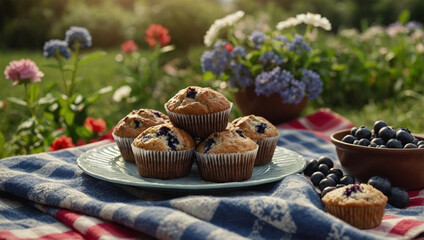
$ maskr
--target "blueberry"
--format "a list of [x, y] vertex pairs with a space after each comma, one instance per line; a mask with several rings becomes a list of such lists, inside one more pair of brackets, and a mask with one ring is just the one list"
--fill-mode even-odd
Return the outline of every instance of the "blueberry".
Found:
[[362, 138], [370, 139], [372, 134], [370, 130], [366, 127], [362, 127], [360, 128], [356, 131], [355, 136], [358, 139], [364, 139]]
[[186, 94], [186, 97], [191, 98], [193, 98], [194, 99], [197, 93], [196, 89], [192, 88], [189, 88], [189, 89]]
[[399, 129], [396, 133], [396, 139], [398, 140], [403, 144], [401, 145], [406, 145], [407, 143], [411, 143], [415, 140], [414, 139], [413, 135], [409, 132], [405, 130], [401, 129]]
[[379, 120], [375, 122], [373, 127], [374, 133], [376, 133], [378, 135], [380, 129], [386, 126], [388, 126], [387, 123], [381, 120]]
[[416, 145], [418, 146], [423, 145], [424, 145], [424, 141], [423, 140], [419, 140], [421, 141], [418, 141]]
[[313, 173], [310, 178], [311, 182], [316, 186], [318, 186], [318, 184], [319, 184], [321, 180], [325, 178], [324, 174], [318, 171], [318, 172]]
[[175, 151], [177, 150], [176, 146], [180, 143], [178, 139], [170, 134], [168, 134], [167, 139], [167, 143], [170, 148], [171, 148], [171, 150]]
[[161, 118], [162, 118], [159, 112], [153, 111], [152, 112], [156, 117]]
[[139, 128], [141, 124], [141, 121], [137, 120], [134, 120], [134, 128]]
[[385, 141], [383, 139], [379, 138], [375, 138], [371, 140], [371, 143], [374, 143], [378, 145], [385, 145]]
[[170, 130], [171, 129], [165, 126], [164, 126], [160, 128], [157, 134], [157, 136], [164, 136], [168, 135], [168, 134]]
[[343, 184], [338, 184], [334, 187], [339, 188], [347, 186]]
[[408, 143], [403, 147], [406, 148], [416, 148], [418, 147], [414, 144], [412, 143]]
[[359, 145], [359, 140], [354, 140], [353, 144], [355, 145]]
[[389, 148], [403, 148], [403, 147], [402, 143], [398, 140], [393, 138], [394, 139], [389, 139], [387, 142], [386, 146]]
[[238, 130], [235, 130], [240, 137], [245, 138], [246, 138], [242, 131], [243, 130], [236, 129]]
[[369, 139], [365, 138], [363, 138], [359, 140], [358, 145], [367, 146], [371, 143], [370, 142]]
[[325, 164], [319, 164], [318, 167], [318, 171], [324, 174], [325, 176], [328, 175], [329, 167]]
[[381, 128], [379, 132], [378, 131], [378, 136], [381, 138], [386, 142], [390, 139], [395, 138], [396, 135], [396, 131], [393, 129], [387, 126], [382, 128]]
[[390, 204], [398, 208], [404, 208], [408, 205], [409, 201], [409, 197], [408, 193], [405, 189], [397, 187], [393, 187], [391, 190], [390, 195], [388, 199], [389, 204]]
[[265, 131], [266, 126], [267, 128], [267, 124], [265, 123], [261, 123], [255, 126], [256, 130], [256, 132], [261, 133], [259, 134], [263, 134]]
[[315, 172], [317, 171], [318, 167], [318, 165], [317, 160], [313, 159], [314, 160], [310, 160], [307, 164], [303, 172], [305, 176], [310, 176]]
[[372, 143], [367, 146], [371, 147], [375, 147], [379, 146], [375, 143]]
[[204, 147], [204, 153], [207, 153], [212, 148], [213, 144], [217, 144], [216, 143], [213, 139], [210, 138], [206, 140]]
[[329, 167], [327, 168], [332, 168], [334, 165], [333, 161], [329, 158], [324, 156], [321, 156], [318, 160], [318, 165], [323, 164], [327, 165]]
[[329, 173], [327, 176], [327, 178], [333, 178], [333, 179], [337, 184], [339, 181], [339, 177], [334, 173]]
[[342, 142], [349, 143], [349, 144], [353, 144], [353, 142], [357, 139], [353, 136], [351, 135], [347, 135], [343, 137]]
[[424, 144], [422, 144], [417, 147], [419, 148], [424, 148]]
[[385, 145], [379, 145], [378, 148], [387, 148], [387, 146]]
[[353, 184], [355, 183], [355, 179], [354, 177], [349, 175], [346, 175], [342, 177], [339, 182], [342, 184], [346, 185]]
[[355, 136], [355, 134], [358, 129], [357, 127], [352, 127], [350, 131], [350, 135]]
[[336, 168], [331, 168], [329, 172], [329, 173], [333, 173], [337, 175], [337, 176], [339, 180], [342, 176], [343, 178], [343, 173], [340, 169]]
[[391, 184], [389, 180], [387, 178], [379, 176], [373, 176], [368, 180], [367, 184], [371, 185], [375, 188], [381, 191], [384, 195], [389, 196], [391, 189]]
[[349, 196], [353, 193], [359, 192], [363, 192], [362, 191], [361, 187], [357, 184], [353, 184], [353, 185], [346, 188], [343, 194], [348, 197], [351, 197]]
[[412, 143], [415, 143], [413, 144], [418, 145], [417, 143], [419, 142], [419, 138], [418, 140], [415, 136], [414, 139]]
[[335, 187], [331, 186], [324, 188], [321, 192], [321, 198], [324, 197], [327, 193], [332, 191], [336, 189]]
[[321, 191], [327, 187], [332, 186], [336, 186], [336, 183], [333, 178], [324, 178], [324, 179], [320, 181], [319, 186], [319, 188]]

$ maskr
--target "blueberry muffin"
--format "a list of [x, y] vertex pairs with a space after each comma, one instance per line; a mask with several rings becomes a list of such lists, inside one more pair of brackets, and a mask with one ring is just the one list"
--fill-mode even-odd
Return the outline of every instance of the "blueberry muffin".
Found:
[[238, 129], [242, 131], [244, 135], [248, 137], [254, 141], [259, 145], [258, 153], [255, 161], [255, 165], [263, 165], [271, 161], [278, 141], [279, 134], [277, 128], [267, 120], [260, 116], [250, 115], [235, 119], [232, 123], [234, 129]]
[[368, 229], [376, 227], [381, 224], [386, 204], [388, 199], [384, 194], [372, 186], [367, 184], [351, 184], [344, 187], [333, 190], [325, 195], [322, 200], [325, 205], [327, 212], [360, 229]]
[[203, 179], [215, 182], [224, 182], [243, 181], [249, 179], [252, 174], [258, 147], [255, 142], [243, 135], [242, 131], [230, 130], [232, 131], [226, 130], [225, 131], [213, 133], [197, 146], [195, 153], [200, 174]]
[[187, 131], [194, 137], [206, 138], [211, 133], [225, 130], [228, 122], [230, 112], [233, 104], [222, 94], [209, 88], [203, 88], [195, 86], [191, 86], [181, 90], [165, 104], [165, 108], [170, 118], [170, 120], [174, 125]]
[[165, 179], [172, 179], [182, 177], [188, 174], [193, 163], [194, 141], [192, 137], [185, 131], [175, 127], [171, 123], [167, 123], [151, 127], [142, 132], [133, 142], [132, 147], [137, 168], [141, 176], [145, 177]]
[[132, 152], [131, 145], [134, 139], [145, 130], [149, 127], [164, 123], [169, 122], [168, 116], [158, 111], [150, 109], [141, 109], [137, 111], [134, 110], [118, 122], [118, 123], [114, 129], [112, 134], [118, 146], [124, 160], [131, 162], [134, 162], [134, 157]]

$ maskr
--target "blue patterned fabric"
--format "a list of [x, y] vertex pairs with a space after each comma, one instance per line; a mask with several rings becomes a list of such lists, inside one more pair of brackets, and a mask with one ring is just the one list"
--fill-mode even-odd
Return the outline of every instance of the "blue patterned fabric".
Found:
[[[17, 229], [58, 222], [48, 210], [40, 211], [43, 207], [53, 207], [48, 209], [65, 208], [108, 221], [121, 224], [159, 239], [331, 239], [377, 239], [381, 237], [374, 232], [359, 230], [326, 213], [319, 196], [310, 181], [298, 173], [276, 182], [228, 192], [211, 194], [191, 195], [164, 194], [159, 192], [153, 192], [140, 188], [110, 183], [88, 176], [77, 167], [76, 160], [80, 154], [87, 150], [87, 146], [54, 152], [0, 159], [0, 203], [0, 218], [12, 219], [7, 226], [0, 223], [0, 229]], [[308, 157], [317, 157], [324, 155], [337, 159], [333, 145], [317, 137], [310, 132], [294, 130], [281, 130], [278, 144]], [[424, 210], [420, 208], [417, 212], [409, 213], [413, 215], [423, 214]], [[400, 211], [389, 206], [385, 211]], [[13, 208], [4, 202], [14, 202]], [[31, 207], [35, 204], [36, 208]]]

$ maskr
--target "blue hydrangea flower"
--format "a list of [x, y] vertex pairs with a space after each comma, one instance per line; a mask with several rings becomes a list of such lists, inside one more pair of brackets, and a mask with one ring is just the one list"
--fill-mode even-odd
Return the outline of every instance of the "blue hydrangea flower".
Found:
[[75, 48], [75, 43], [79, 41], [79, 46], [80, 48], [89, 47], [92, 45], [92, 38], [89, 32], [86, 28], [73, 26], [67, 31], [66, 32], [66, 37], [65, 41], [67, 42], [69, 47], [73, 49]]
[[265, 41], [265, 34], [263, 32], [259, 31], [255, 30], [257, 31], [254, 31], [251, 35], [251, 39], [256, 48], [258, 48], [259, 49]]
[[305, 84], [302, 82], [295, 79], [293, 75], [289, 72], [285, 70], [283, 70], [279, 76], [280, 88], [280, 89], [279, 93], [282, 98], [283, 103], [290, 104], [296, 104], [300, 103], [305, 96]]
[[304, 52], [305, 50], [308, 54], [311, 50], [311, 48], [307, 42], [305, 42], [304, 38], [301, 36], [297, 34], [294, 37], [294, 38], [290, 44], [289, 43], [288, 48], [290, 51], [294, 51], [298, 54], [300, 54]]
[[266, 52], [262, 55], [259, 57], [259, 61], [263, 66], [265, 68], [275, 67], [280, 65], [283, 64], [283, 60], [280, 56], [275, 53], [271, 51], [267, 51], [269, 52]]
[[310, 100], [314, 100], [315, 99], [321, 94], [322, 90], [323, 84], [320, 78], [319, 74], [311, 70], [310, 70], [305, 69], [303, 73], [301, 80], [306, 86], [306, 89], [307, 95]]
[[274, 37], [275, 40], [283, 43], [282, 44], [282, 45], [286, 45], [290, 44], [290, 40], [286, 37], [283, 35], [278, 35]]
[[226, 70], [230, 68], [231, 58], [231, 53], [227, 51], [224, 46], [227, 43], [223, 42], [219, 42], [215, 44], [214, 50], [205, 51], [202, 55], [201, 58], [201, 63], [203, 72], [205, 72], [209, 71], [216, 75], [220, 75]]
[[46, 58], [55, 57], [59, 57], [56, 55], [56, 51], [65, 58], [67, 58], [67, 60], [70, 56], [70, 51], [69, 51], [67, 42], [65, 41], [54, 39], [46, 42], [45, 43], [43, 48], [44, 52], [43, 53]]
[[280, 91], [281, 85], [279, 80], [280, 72], [281, 71], [280, 67], [276, 67], [270, 71], [264, 71], [262, 72], [258, 75], [257, 76], [255, 80], [255, 91], [257, 95], [261, 95], [268, 96], [272, 94], [277, 93]]
[[251, 86], [254, 82], [252, 74], [249, 69], [249, 68], [240, 63], [236, 62], [232, 62], [231, 65], [231, 69], [233, 74], [229, 77], [228, 81], [232, 87], [236, 87], [238, 86], [243, 88], [244, 87]]
[[240, 46], [235, 46], [232, 53], [232, 58], [238, 58], [236, 57], [241, 56], [241, 58], [245, 58], [246, 54], [246, 52], [244, 48]]
[[412, 32], [416, 30], [421, 28], [422, 26], [423, 25], [419, 22], [415, 21], [409, 21], [406, 25], [407, 28], [409, 32]]

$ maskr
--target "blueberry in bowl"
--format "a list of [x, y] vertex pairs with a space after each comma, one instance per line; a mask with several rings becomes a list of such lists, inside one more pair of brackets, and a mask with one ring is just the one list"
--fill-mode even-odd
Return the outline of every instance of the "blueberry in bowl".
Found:
[[[365, 182], [373, 176], [384, 176], [389, 179], [393, 186], [401, 187], [407, 190], [421, 189], [424, 188], [424, 143], [424, 139], [403, 129], [396, 130], [386, 124], [381, 124], [378, 126], [374, 126], [373, 131], [374, 136], [371, 140], [366, 138], [369, 134], [356, 134], [361, 128], [341, 130], [336, 132], [331, 135], [331, 141], [335, 146], [337, 154], [344, 171], [348, 174], [351, 175], [360, 181]], [[370, 140], [370, 146], [349, 143], [353, 137], [348, 137], [349, 141], [343, 141], [349, 135], [353, 135], [361, 137], [366, 136], [362, 139]], [[379, 129], [378, 134], [374, 132]]]

